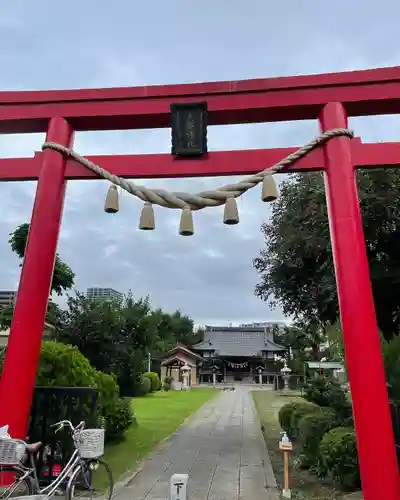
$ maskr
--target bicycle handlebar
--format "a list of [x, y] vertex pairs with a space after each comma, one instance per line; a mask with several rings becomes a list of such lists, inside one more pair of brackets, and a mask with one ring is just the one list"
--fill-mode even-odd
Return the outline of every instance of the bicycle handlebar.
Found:
[[67, 420], [62, 420], [52, 425], [51, 427], [58, 427], [55, 431], [55, 433], [59, 432], [62, 428], [67, 427], [69, 427], [73, 433], [77, 431], [82, 430], [85, 426], [85, 422], [81, 421], [75, 428], [71, 421]]

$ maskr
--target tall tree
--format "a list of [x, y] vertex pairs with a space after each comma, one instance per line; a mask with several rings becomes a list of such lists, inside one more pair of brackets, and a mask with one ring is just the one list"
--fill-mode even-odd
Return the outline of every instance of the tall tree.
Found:
[[[280, 199], [274, 203], [271, 219], [260, 227], [265, 237], [265, 246], [254, 260], [254, 266], [260, 274], [260, 281], [255, 290], [256, 295], [273, 306], [279, 303], [286, 315], [326, 328], [327, 324], [334, 324], [338, 319], [338, 303], [330, 241], [326, 202], [322, 175], [314, 173], [293, 176], [282, 184]], [[357, 174], [361, 208], [378, 322], [386, 339], [400, 332], [400, 172], [397, 168], [371, 171], [361, 171]]]
[[[57, 253], [56, 256], [54, 270], [51, 287], [51, 291], [59, 295], [71, 289], [74, 284], [75, 275], [70, 267], [60, 259], [59, 255]], [[30, 225], [27, 222], [18, 227], [14, 232], [10, 233], [10, 239], [9, 241], [12, 251], [16, 253], [20, 259], [24, 259], [25, 250], [28, 238]]]
[[[51, 286], [51, 291], [59, 295], [71, 289], [74, 284], [75, 275], [70, 267], [60, 259], [58, 253], [56, 256], [54, 269]], [[29, 231], [30, 224], [26, 223], [17, 227], [15, 231], [11, 233], [9, 243], [13, 252], [22, 260], [24, 257]], [[57, 304], [53, 302], [49, 299], [46, 317], [46, 321], [54, 325], [58, 323], [60, 318], [61, 312]], [[11, 324], [14, 311], [14, 304], [0, 309], [0, 328], [9, 328]]]

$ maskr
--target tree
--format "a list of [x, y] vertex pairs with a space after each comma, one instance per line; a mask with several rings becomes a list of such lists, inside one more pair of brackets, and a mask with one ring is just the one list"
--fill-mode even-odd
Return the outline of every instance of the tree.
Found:
[[329, 345], [328, 352], [329, 350], [329, 359], [333, 361], [337, 361], [344, 362], [345, 358], [344, 343], [342, 331], [339, 321], [334, 324], [328, 326], [326, 332], [327, 338]]
[[181, 343], [190, 348], [201, 340], [202, 332], [194, 332], [194, 325], [193, 320], [178, 310], [171, 314], [169, 314], [160, 309], [156, 309], [151, 313], [156, 323], [158, 332], [156, 342], [154, 346], [154, 353], [161, 352], [165, 352], [173, 347], [178, 343]]
[[[55, 264], [54, 269], [51, 286], [51, 291], [60, 295], [64, 292], [69, 290], [73, 287], [75, 275], [69, 266], [61, 260], [58, 254], [56, 254]], [[26, 223], [17, 227], [15, 231], [11, 233], [9, 243], [13, 252], [15, 252], [20, 259], [24, 258], [29, 231], [30, 224]], [[59, 321], [61, 313], [60, 307], [49, 299], [46, 317], [46, 321], [52, 325], [56, 326]], [[0, 328], [10, 328], [14, 312], [14, 304], [0, 309]]]
[[[284, 328], [280, 328], [276, 325], [268, 327], [268, 331], [272, 333], [275, 342], [288, 348], [287, 356], [288, 364], [294, 373], [301, 374], [304, 372], [304, 363], [307, 361], [319, 361], [322, 356], [320, 349], [321, 344], [325, 339], [325, 333], [321, 326], [316, 324], [308, 323], [299, 320], [289, 326], [285, 326]], [[290, 357], [290, 351], [292, 355]]]
[[[282, 184], [281, 197], [274, 204], [270, 221], [262, 225], [261, 229], [265, 237], [265, 246], [254, 260], [254, 266], [260, 274], [260, 280], [254, 293], [272, 306], [279, 304], [286, 315], [310, 324], [318, 325], [323, 329], [337, 321], [339, 316], [338, 303], [329, 232], [323, 177], [318, 173], [296, 175]], [[358, 173], [359, 194], [378, 323], [385, 337], [389, 339], [400, 331], [400, 241], [400, 172], [397, 168], [371, 171], [364, 170]]]
[[123, 300], [109, 302], [92, 300], [77, 292], [76, 296], [68, 298], [66, 311], [62, 313], [57, 332], [57, 340], [77, 347], [89, 360], [96, 369], [108, 373], [113, 373], [117, 376], [122, 395], [134, 395], [139, 383], [139, 376], [146, 368], [148, 352], [157, 359], [158, 354], [167, 351], [183, 339], [198, 338], [193, 335], [193, 323], [191, 319], [177, 311], [171, 315], [159, 309], [152, 310], [149, 298], [134, 299], [130, 292]]
[[121, 391], [126, 393], [135, 383], [137, 374], [143, 371], [145, 349], [150, 336], [154, 335], [154, 329], [149, 328], [149, 322], [145, 320], [150, 310], [147, 300], [142, 300], [135, 302], [129, 297], [123, 301], [97, 301], [89, 299], [82, 294], [78, 293], [73, 297], [68, 297], [67, 308], [63, 313], [59, 329], [57, 331], [57, 340], [77, 347], [82, 354], [88, 358], [93, 366], [98, 370], [117, 375]]
[[[60, 259], [59, 254], [56, 254], [55, 263], [51, 287], [51, 291], [59, 295], [61, 295], [72, 288], [74, 284], [75, 275], [70, 267]], [[20, 259], [24, 259], [25, 250], [28, 238], [30, 225], [27, 223], [21, 225], [12, 233], [10, 233], [10, 239], [9, 241], [12, 251], [16, 253]]]

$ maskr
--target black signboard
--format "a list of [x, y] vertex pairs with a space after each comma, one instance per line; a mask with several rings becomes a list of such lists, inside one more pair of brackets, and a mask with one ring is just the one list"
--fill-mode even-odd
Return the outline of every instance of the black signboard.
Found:
[[171, 154], [179, 156], [201, 156], [207, 153], [207, 102], [198, 102], [195, 103], [171, 104], [172, 124], [171, 122], [172, 134], [172, 145]]

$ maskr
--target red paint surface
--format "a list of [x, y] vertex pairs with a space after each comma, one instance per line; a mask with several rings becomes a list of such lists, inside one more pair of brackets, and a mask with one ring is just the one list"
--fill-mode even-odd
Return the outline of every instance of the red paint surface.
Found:
[[[323, 109], [321, 122], [324, 129], [346, 126], [346, 118], [341, 105], [327, 103], [342, 102], [349, 116], [391, 114], [400, 112], [400, 67], [346, 73], [170, 86], [37, 92], [0, 92], [0, 133], [48, 132], [48, 140], [68, 145], [73, 130], [108, 130], [169, 127], [170, 123], [170, 103], [208, 100], [210, 125], [317, 119]], [[353, 168], [396, 167], [400, 165], [400, 143], [368, 144], [346, 138], [333, 138], [325, 148], [325, 155], [317, 150], [293, 167], [289, 171], [322, 170], [326, 163], [330, 221], [349, 376], [352, 392], [365, 500], [396, 500], [400, 498], [399, 483], [384, 375]], [[0, 180], [34, 180], [39, 178], [30, 234], [0, 388], [0, 424], [9, 424], [11, 433], [17, 437], [25, 437], [55, 256], [65, 190], [65, 179], [96, 178], [84, 168], [71, 161], [65, 162], [58, 153], [47, 150], [29, 159], [0, 159]], [[250, 174], [272, 165], [294, 149], [286, 149], [219, 152], [209, 154], [207, 158], [199, 160], [174, 159], [169, 155], [113, 156], [91, 157], [95, 161], [113, 173], [126, 177], [180, 177], [214, 175]]]
[[341, 102], [345, 104], [349, 116], [396, 113], [400, 111], [400, 67], [353, 72], [227, 82], [107, 89], [5, 92], [0, 92], [0, 133], [46, 132], [48, 120], [52, 117], [62, 116], [70, 121], [75, 130], [107, 130], [168, 127], [170, 123], [170, 103], [189, 102], [207, 99], [210, 125], [316, 119], [326, 102]]
[[[296, 147], [259, 150], [247, 150], [210, 152], [207, 157], [192, 159], [176, 158], [169, 154], [115, 155], [88, 156], [87, 158], [115, 175], [126, 178], [158, 178], [212, 176], [251, 175], [271, 166], [297, 149]], [[400, 167], [400, 142], [362, 144], [359, 138], [355, 138], [351, 142], [352, 157], [356, 168]], [[0, 179], [4, 181], [37, 180], [41, 169], [42, 153], [38, 152], [31, 158], [12, 158], [0, 159]], [[319, 170], [324, 170], [322, 149], [317, 149], [285, 170], [285, 172], [293, 172]], [[99, 179], [94, 173], [73, 160], [68, 159], [65, 175], [66, 179]]]
[[[39, 178], [29, 234], [14, 313], [0, 385], [0, 425], [9, 424], [9, 432], [13, 437], [25, 439], [26, 431], [35, 381], [41, 342], [54, 265], [65, 192], [66, 182], [64, 177], [65, 169], [65, 161], [58, 153], [48, 150], [43, 153], [42, 171]], [[72, 137], [72, 130], [63, 118], [55, 118], [50, 121], [47, 139], [69, 146]]]
[[[345, 345], [346, 361], [352, 397], [354, 418], [358, 445], [364, 500], [398, 500], [400, 496], [400, 485], [391, 418], [389, 409], [386, 382], [376, 319], [367, 257], [350, 144], [350, 139], [343, 137], [333, 139], [325, 147], [326, 172], [325, 177], [331, 236], [341, 315], [341, 321]], [[326, 105], [321, 115], [321, 125], [323, 131], [347, 125], [346, 113], [342, 105], [338, 103], [331, 103]]]

